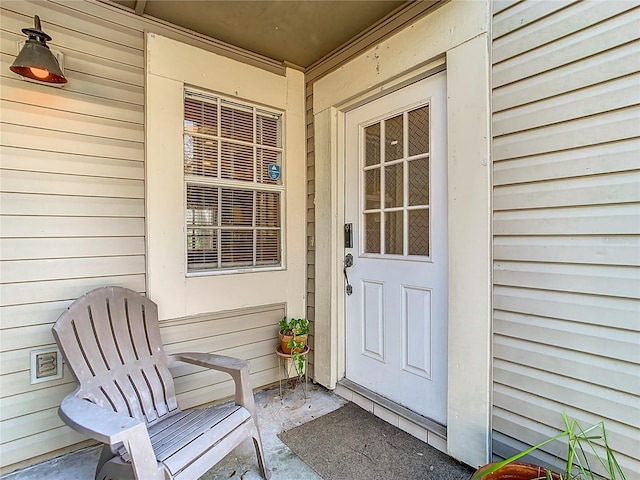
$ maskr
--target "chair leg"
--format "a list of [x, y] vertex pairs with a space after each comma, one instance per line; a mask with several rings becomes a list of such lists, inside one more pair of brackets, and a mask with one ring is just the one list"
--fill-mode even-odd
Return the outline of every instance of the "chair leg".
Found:
[[111, 449], [109, 445], [103, 445], [102, 451], [99, 459], [96, 468], [95, 480], [107, 480], [102, 470], [105, 464], [115, 456], [115, 453]]
[[262, 476], [265, 480], [269, 480], [271, 475], [271, 471], [267, 467], [261, 440], [259, 434], [253, 436], [253, 441], [256, 453], [259, 469]]

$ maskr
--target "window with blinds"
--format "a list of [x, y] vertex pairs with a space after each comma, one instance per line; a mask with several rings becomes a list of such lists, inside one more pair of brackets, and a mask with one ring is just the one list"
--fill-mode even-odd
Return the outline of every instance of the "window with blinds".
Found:
[[280, 267], [282, 263], [282, 199], [284, 188], [280, 173], [283, 155], [282, 142], [282, 115], [278, 113], [193, 91], [186, 90], [184, 100], [184, 176], [186, 196], [186, 257], [188, 273], [226, 271]]

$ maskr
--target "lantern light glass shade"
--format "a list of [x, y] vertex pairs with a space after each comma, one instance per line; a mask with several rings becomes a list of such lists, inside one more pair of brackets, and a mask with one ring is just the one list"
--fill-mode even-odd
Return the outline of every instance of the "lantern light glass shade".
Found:
[[42, 31], [39, 17], [36, 15], [34, 19], [35, 28], [26, 28], [21, 30], [28, 38], [20, 52], [11, 66], [10, 70], [22, 76], [38, 81], [48, 83], [63, 84], [67, 82], [56, 58], [46, 44], [47, 41], [51, 41], [51, 37]]

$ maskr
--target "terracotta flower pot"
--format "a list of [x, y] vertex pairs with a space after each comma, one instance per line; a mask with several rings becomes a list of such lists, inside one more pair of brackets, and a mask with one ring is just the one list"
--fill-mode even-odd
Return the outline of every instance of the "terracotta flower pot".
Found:
[[[484, 477], [483, 480], [546, 480], [546, 472], [544, 468], [536, 465], [524, 463], [513, 462]], [[494, 464], [487, 464], [478, 469], [474, 474], [475, 475], [491, 467]], [[552, 480], [562, 480], [562, 476], [556, 473], [552, 473]]]
[[[279, 334], [281, 344], [281, 348], [283, 353], [288, 354], [292, 353], [292, 349], [288, 347], [289, 341], [295, 337], [287, 335], [283, 335], [280, 331]], [[305, 334], [300, 336], [296, 336], [295, 339], [296, 342], [303, 342], [305, 346], [307, 342], [308, 334]], [[304, 348], [300, 349], [299, 348], [294, 350], [299, 353], [303, 351]]]

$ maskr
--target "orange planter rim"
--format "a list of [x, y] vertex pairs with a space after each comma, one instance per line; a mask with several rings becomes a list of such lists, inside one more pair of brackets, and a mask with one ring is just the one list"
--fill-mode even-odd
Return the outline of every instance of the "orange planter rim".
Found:
[[[537, 479], [546, 480], [546, 469], [538, 465], [528, 463], [516, 462], [512, 462], [484, 477], [482, 480], [535, 480]], [[490, 467], [496, 463], [490, 463], [479, 468], [474, 474], [475, 475]], [[558, 473], [552, 472], [552, 480], [562, 480], [562, 476]]]

